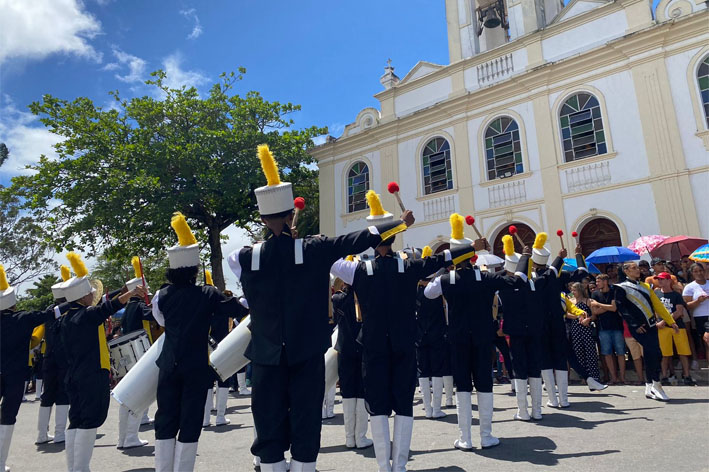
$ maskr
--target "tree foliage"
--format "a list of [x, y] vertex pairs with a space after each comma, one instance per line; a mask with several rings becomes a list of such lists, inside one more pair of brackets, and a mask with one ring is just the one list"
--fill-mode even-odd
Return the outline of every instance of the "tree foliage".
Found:
[[19, 310], [23, 310], [32, 311], [45, 309], [55, 302], [54, 300], [51, 288], [54, 284], [61, 282], [61, 279], [55, 276], [47, 274], [34, 281], [32, 288], [27, 289], [27, 295], [18, 297], [18, 301], [17, 306]]
[[325, 133], [327, 129], [315, 127], [294, 131], [291, 115], [301, 109], [298, 105], [268, 101], [255, 91], [241, 95], [233, 93], [233, 87], [246, 70], [240, 69], [238, 74], [224, 74], [203, 99], [194, 87], [173, 89], [166, 85], [166, 74], [158, 69], [146, 83], [154, 88], [156, 98], [149, 96], [123, 99], [117, 91], [111, 92], [116, 106], [105, 110], [83, 96], [69, 102], [46, 94], [40, 102], [31, 103], [30, 109], [50, 131], [62, 138], [55, 146], [59, 158], [41, 157], [39, 163], [30, 167], [33, 174], [13, 178], [13, 192], [23, 197], [36, 217], [47, 221], [55, 248], [82, 249], [91, 254], [104, 254], [107, 259], [129, 261], [130, 256], [155, 257], [177, 241], [168, 223], [173, 212], [182, 211], [198, 234], [198, 239], [209, 252], [215, 285], [223, 289], [221, 233], [232, 224], [252, 231], [258, 216], [253, 190], [265, 184], [256, 152], [257, 144], [268, 143], [287, 179], [296, 183], [302, 178], [309, 193], [310, 205], [317, 207], [316, 171], [311, 168], [312, 159], [307, 151], [313, 144], [311, 138]]

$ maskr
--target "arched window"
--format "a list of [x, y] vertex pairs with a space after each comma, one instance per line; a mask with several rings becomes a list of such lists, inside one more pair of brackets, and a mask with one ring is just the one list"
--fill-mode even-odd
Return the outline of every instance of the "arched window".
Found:
[[[517, 233], [525, 244], [531, 247], [535, 241], [536, 233], [529, 226], [523, 223], [515, 222], [509, 224], [517, 227]], [[499, 257], [503, 258], [505, 257], [503, 249], [502, 237], [509, 233], [506, 226], [496, 237], [492, 246], [493, 253]], [[513, 237], [515, 251], [522, 254], [523, 248], [519, 243], [516, 237]]]
[[348, 194], [348, 213], [352, 213], [358, 211], [366, 209], [367, 205], [365, 196], [369, 188], [369, 170], [367, 164], [361, 161], [357, 161], [351, 166], [348, 172], [347, 182]]
[[423, 151], [423, 170], [424, 192], [426, 195], [447, 190], [453, 188], [452, 171], [452, 167], [450, 153], [450, 146], [447, 140], [439, 137], [431, 140], [427, 143]]
[[588, 157], [607, 153], [607, 147], [600, 106], [596, 97], [588, 93], [582, 92], [569, 97], [560, 109], [560, 126], [562, 135], [565, 163]]
[[700, 97], [702, 108], [703, 110], [707, 128], [709, 128], [709, 56], [706, 56], [700, 65], [697, 72], [697, 77], [700, 93]]
[[492, 121], [485, 131], [485, 145], [488, 179], [491, 180], [510, 177], [516, 174], [523, 172], [523, 164], [518, 123], [513, 119], [509, 117], [501, 117]]
[[622, 246], [620, 232], [616, 224], [608, 218], [599, 217], [590, 221], [584, 225], [580, 232], [579, 239], [581, 246], [583, 255], [587, 256], [594, 251], [602, 247], [617, 246]]

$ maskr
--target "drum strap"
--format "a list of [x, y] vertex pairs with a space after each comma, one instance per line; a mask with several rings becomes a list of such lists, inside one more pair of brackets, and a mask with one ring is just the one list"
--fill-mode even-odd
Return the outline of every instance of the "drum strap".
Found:
[[260, 260], [261, 250], [264, 243], [256, 243], [253, 247], [252, 253], [251, 268], [252, 271], [258, 271], [260, 267]]
[[299, 265], [303, 264], [303, 240], [301, 239], [296, 239], [294, 240], [295, 246], [295, 265]]
[[372, 276], [374, 271], [373, 270], [372, 260], [366, 260], [364, 261], [366, 270], [368, 276]]
[[399, 273], [403, 273], [405, 272], [404, 265], [404, 259], [400, 258], [402, 257], [397, 257], [398, 267], [398, 271]]
[[456, 273], [455, 269], [453, 269], [449, 271], [450, 285], [455, 285], [456, 281], [455, 282], [456, 277]]
[[474, 268], [475, 276], [475, 280], [477, 281], [481, 281], [481, 275], [480, 268], [476, 266]]

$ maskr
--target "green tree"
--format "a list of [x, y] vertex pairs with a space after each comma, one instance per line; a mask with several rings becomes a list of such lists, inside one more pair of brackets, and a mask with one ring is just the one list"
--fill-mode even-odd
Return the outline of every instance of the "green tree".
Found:
[[[95, 265], [91, 271], [90, 276], [93, 279], [99, 279], [106, 290], [114, 290], [120, 288], [129, 280], [133, 279], [135, 276], [133, 268], [129, 259], [110, 259], [104, 254], [98, 256]], [[166, 275], [168, 264], [167, 257], [157, 256], [152, 256], [141, 260], [146, 281], [153, 293], [160, 288], [163, 284], [167, 282]]]
[[27, 294], [18, 298], [17, 308], [21, 310], [33, 311], [38, 310], [43, 310], [55, 302], [54, 300], [51, 288], [54, 284], [61, 282], [61, 279], [49, 274], [46, 274], [38, 280], [35, 280], [32, 288], [27, 289]]
[[[92, 254], [103, 253], [110, 260], [129, 260], [133, 254], [147, 258], [164, 252], [164, 248], [176, 242], [169, 224], [171, 213], [179, 210], [185, 214], [209, 256], [215, 285], [223, 290], [221, 234], [230, 224], [252, 230], [258, 216], [253, 190], [265, 183], [256, 152], [257, 144], [268, 143], [285, 177], [307, 175], [312, 179], [312, 159], [308, 152], [314, 136], [326, 133], [326, 128], [313, 127], [294, 131], [291, 115], [301, 109], [298, 105], [267, 101], [257, 92], [251, 91], [242, 96], [231, 91], [246, 70], [240, 69], [238, 74], [224, 74], [203, 99], [195, 88], [171, 89], [166, 84], [166, 74], [158, 69], [146, 83], [155, 88], [161, 99], [146, 96], [123, 100], [117, 91], [111, 93], [116, 102], [114, 109], [104, 110], [84, 96], [69, 102], [46, 94], [40, 102], [31, 103], [30, 109], [49, 130], [63, 139], [55, 146], [58, 157], [52, 160], [42, 155], [38, 164], [31, 166], [33, 174], [13, 178], [13, 191], [25, 198], [36, 219], [46, 219], [56, 247], [87, 249]], [[311, 205], [317, 205], [316, 194], [309, 197]]]
[[9, 156], [9, 152], [8, 148], [4, 142], [0, 142], [0, 166], [2, 166], [8, 158]]

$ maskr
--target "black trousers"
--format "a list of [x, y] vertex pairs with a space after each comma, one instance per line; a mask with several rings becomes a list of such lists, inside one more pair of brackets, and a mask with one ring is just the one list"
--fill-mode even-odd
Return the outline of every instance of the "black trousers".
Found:
[[556, 322], [552, 322], [546, 325], [541, 339], [542, 345], [541, 370], [551, 369], [558, 370], [568, 370], [568, 359], [567, 355], [568, 349], [568, 339], [566, 333], [566, 326], [562, 319]]
[[338, 374], [339, 378], [340, 392], [343, 398], [364, 398], [364, 386], [362, 372], [362, 353], [356, 353], [348, 355], [340, 353], [338, 356]]
[[34, 359], [33, 368], [34, 377], [39, 380], [43, 380], [43, 370], [44, 359], [43, 355], [40, 355]]
[[288, 366], [284, 352], [280, 364], [275, 366], [252, 363], [252, 410], [257, 436], [251, 448], [252, 454], [260, 458], [262, 463], [270, 464], [282, 461], [284, 457], [284, 452], [290, 449], [292, 458], [303, 463], [315, 462], [319, 453], [321, 432], [321, 412], [325, 386], [325, 366], [323, 354], [317, 355], [303, 362]]
[[19, 374], [4, 374], [0, 375], [0, 424], [5, 425], [14, 425], [16, 422], [16, 418], [21, 404], [24, 391], [25, 381], [25, 376], [23, 372]]
[[105, 422], [108, 413], [110, 398], [109, 371], [100, 368], [101, 371], [70, 379], [66, 385], [70, 403], [70, 408], [68, 414], [69, 424], [68, 429], [87, 429], [98, 428]]
[[450, 374], [449, 360], [451, 353], [449, 345], [443, 341], [437, 344], [422, 346], [416, 348], [417, 366], [417, 375], [419, 378], [438, 377], [442, 377]]
[[177, 438], [178, 442], [187, 443], [197, 442], [201, 434], [207, 391], [210, 381], [214, 382], [213, 374], [206, 366], [202, 368], [183, 371], [179, 369], [170, 372], [160, 369], [158, 380], [157, 397], [157, 410], [154, 423], [156, 440]]
[[453, 355], [453, 373], [454, 381], [458, 391], [467, 392], [472, 392], [473, 381], [477, 392], [492, 392], [493, 386], [491, 371], [492, 347], [492, 341], [476, 343], [456, 343], [452, 345]]
[[520, 336], [516, 335], [510, 335], [510, 348], [512, 359], [512, 363], [516, 379], [526, 379], [530, 377], [537, 378], [541, 376], [541, 361], [540, 356], [541, 342], [539, 337], [527, 335]]
[[413, 346], [409, 349], [399, 352], [394, 352], [390, 347], [374, 352], [368, 351], [366, 346], [363, 354], [364, 364], [364, 380], [366, 405], [370, 415], [375, 416], [384, 415], [389, 416], [393, 411], [402, 416], [413, 416], [413, 398], [416, 386], [417, 373], [415, 347]]
[[645, 365], [646, 381], [660, 381], [661, 365], [662, 354], [659, 345], [659, 341], [656, 327], [646, 328], [646, 333], [642, 334], [638, 333], [634, 330], [630, 330], [632, 336], [643, 346], [643, 356]]
[[46, 361], [43, 369], [44, 373], [43, 390], [41, 396], [41, 406], [46, 407], [50, 407], [55, 404], [60, 405], [66, 405], [70, 403], [68, 395], [65, 386], [65, 382], [66, 370], [55, 367], [50, 367], [49, 363]]
[[514, 378], [514, 370], [513, 365], [510, 354], [510, 349], [506, 339], [504, 336], [495, 336], [493, 340], [493, 344], [499, 351], [502, 354], [505, 367], [507, 370], [510, 379]]

